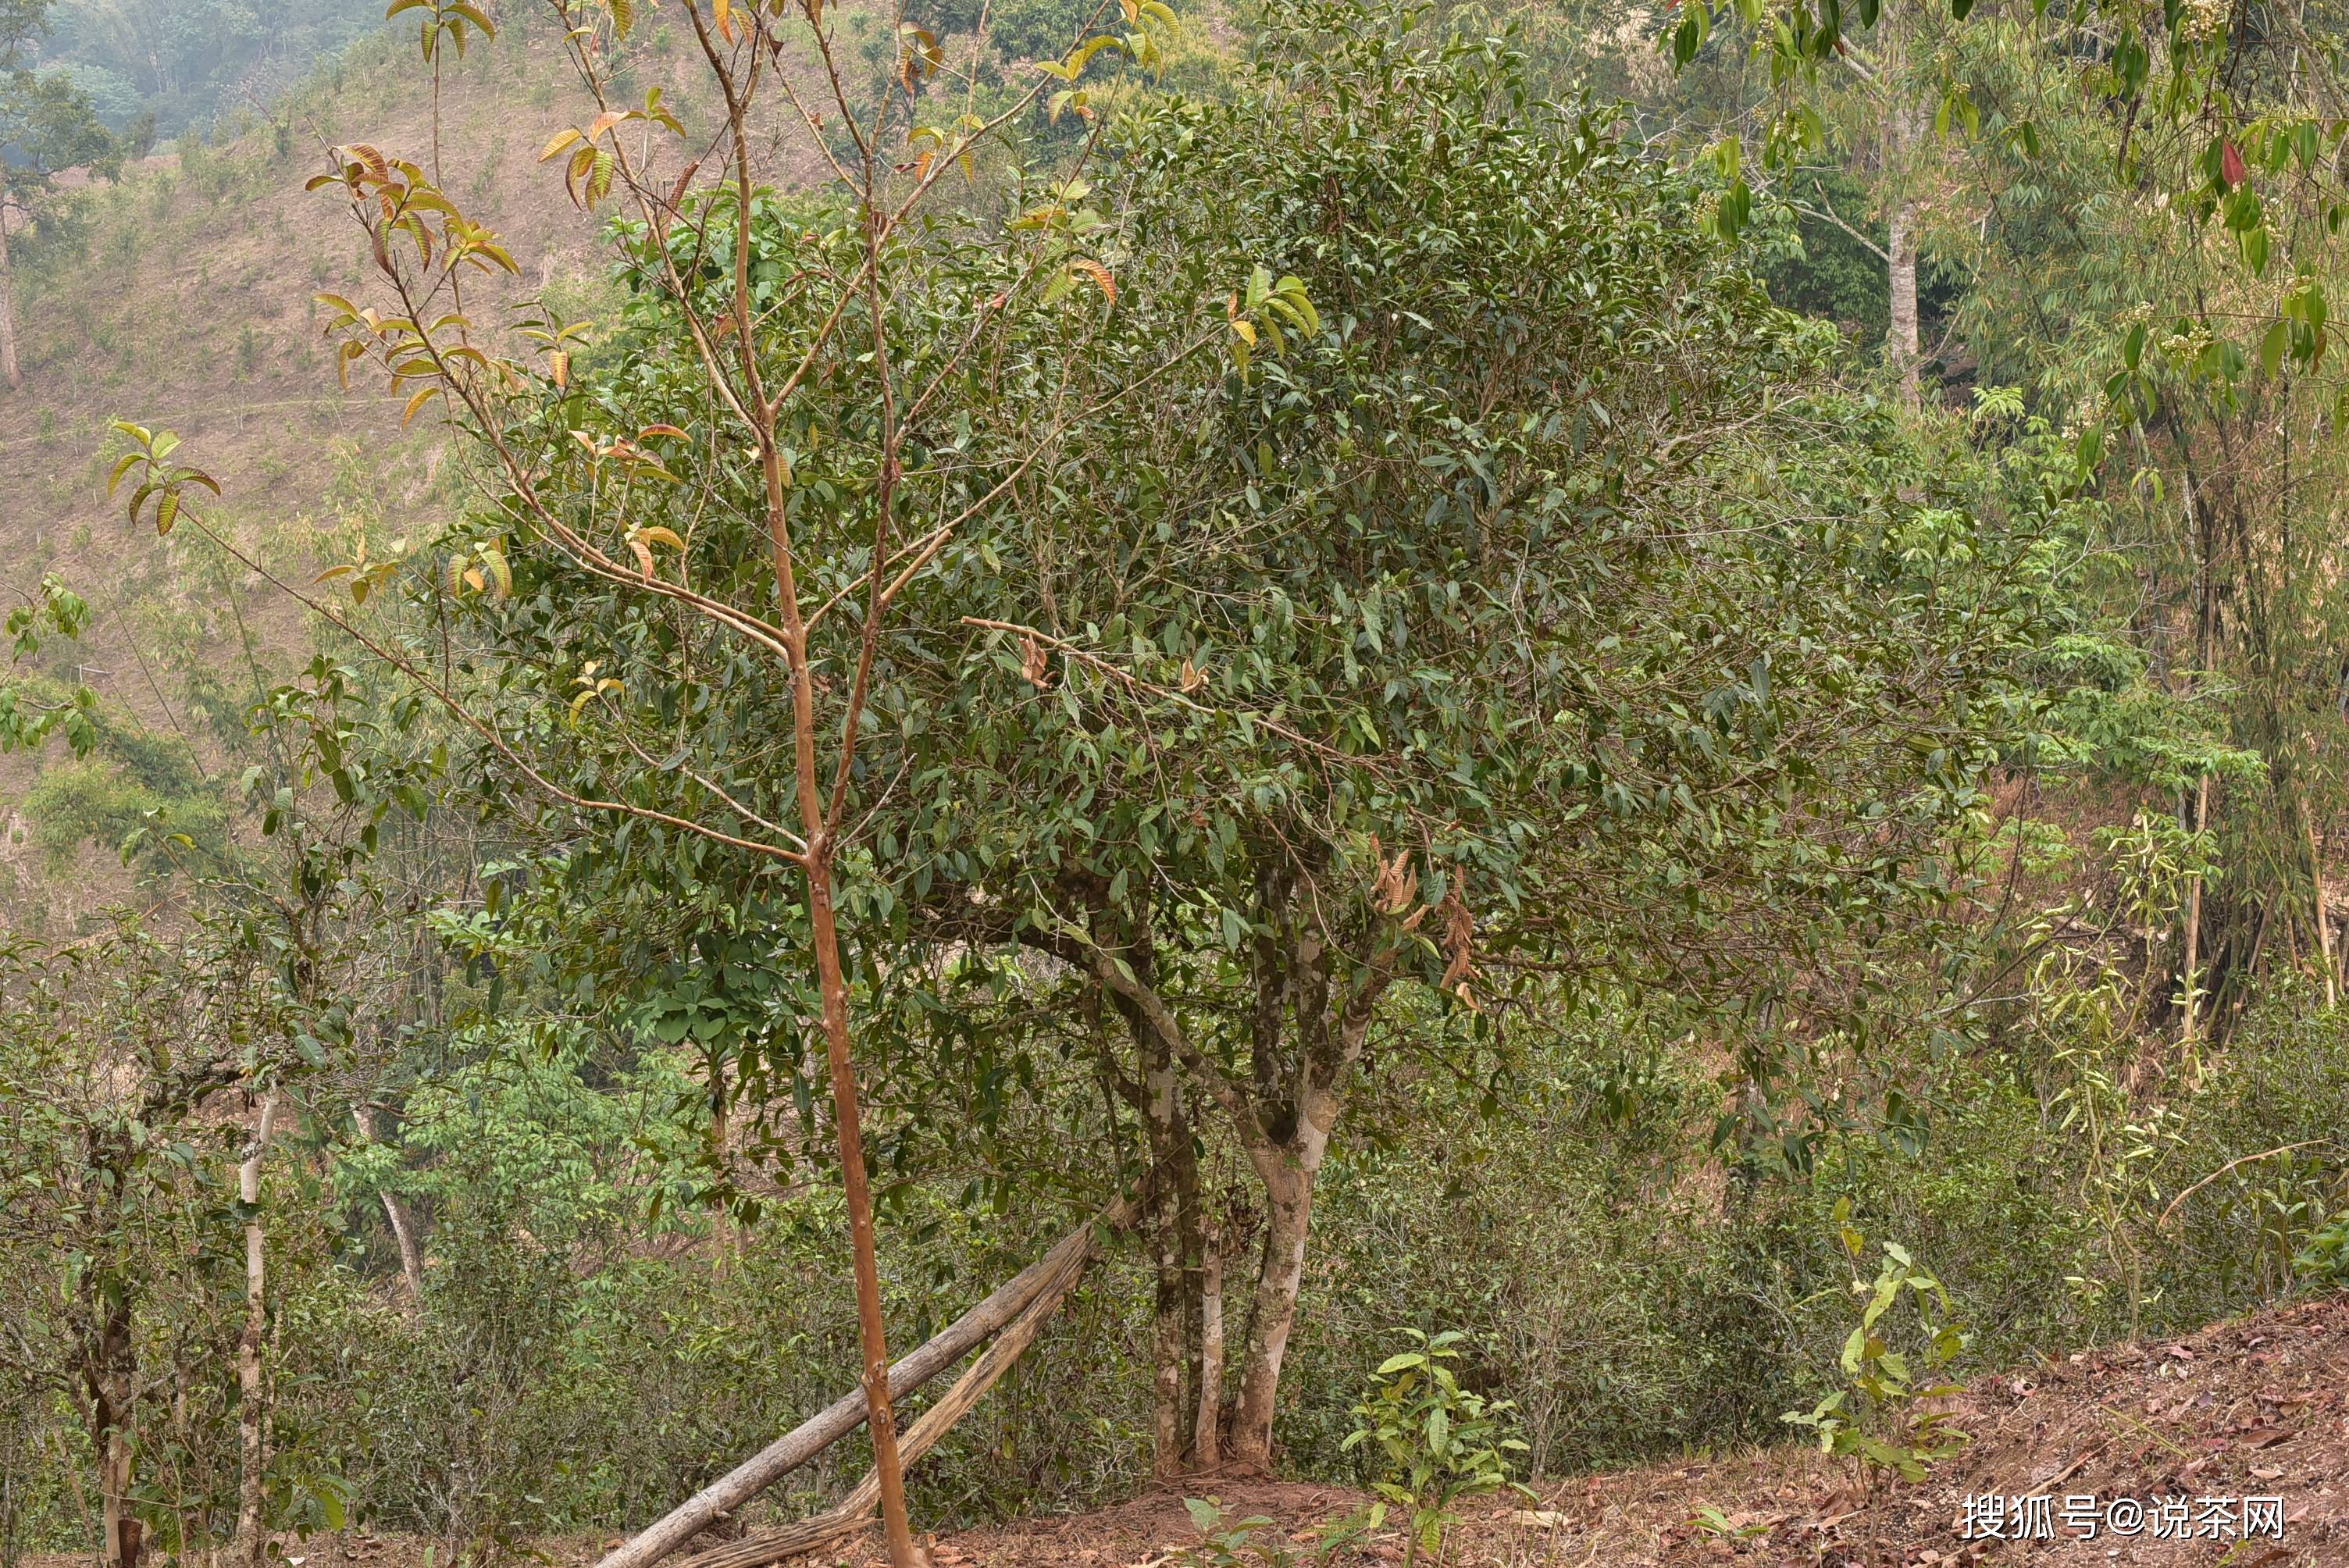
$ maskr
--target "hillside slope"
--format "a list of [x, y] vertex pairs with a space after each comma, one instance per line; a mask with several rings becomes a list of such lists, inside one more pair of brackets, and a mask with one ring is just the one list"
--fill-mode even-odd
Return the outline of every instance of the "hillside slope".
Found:
[[[2230, 1568], [2325, 1568], [2349, 1562], [2349, 1296], [2339, 1295], [2210, 1326], [2184, 1339], [2085, 1353], [2036, 1370], [1978, 1379], [1952, 1404], [1972, 1443], [1916, 1486], [1880, 1482], [1863, 1495], [1845, 1465], [1793, 1445], [1717, 1461], [1671, 1463], [1544, 1489], [1539, 1503], [1507, 1501], [1477, 1508], [1454, 1546], [1454, 1568], [1681, 1568], [1719, 1563], [1929, 1568], [1980, 1563], [2230, 1564]], [[940, 1568], [1059, 1568], [1059, 1564], [1180, 1565], [1199, 1538], [1173, 1493], [1082, 1520], [1031, 1522], [950, 1538], [935, 1555]], [[2282, 1539], [2156, 1538], [2157, 1500], [2281, 1497]], [[1198, 1480], [1189, 1491], [1219, 1493], [1234, 1519], [1261, 1511], [1295, 1528], [1342, 1515], [1353, 1501], [1325, 1487], [1224, 1488]], [[1968, 1498], [2050, 1496], [2054, 1540], [1965, 1536]], [[2149, 1522], [2135, 1533], [2077, 1540], [2064, 1526], [2063, 1506], [2073, 1496], [2095, 1498], [2098, 1511], [2125, 1498], [2143, 1503]], [[1402, 1554], [1393, 1536], [1372, 1542], [1360, 1561], [1392, 1563]]]
[[[365, 40], [233, 138], [211, 146], [192, 137], [133, 168], [119, 184], [81, 190], [65, 230], [23, 255], [18, 275], [27, 387], [0, 401], [0, 595], [22, 604], [51, 573], [91, 603], [93, 624], [78, 644], [53, 643], [37, 676], [91, 684], [127, 735], [146, 731], [176, 755], [177, 784], [123, 754], [81, 768], [53, 753], [0, 763], [0, 914], [14, 930], [74, 931], [138, 890], [112, 851], [140, 802], [177, 797], [217, 814], [218, 769], [236, 745], [244, 707], [308, 645], [297, 611], [254, 575], [232, 572], [198, 541], [131, 530], [103, 492], [119, 418], [181, 433], [182, 459], [218, 475], [227, 492], [212, 514], [267, 559], [305, 574], [314, 562], [347, 557], [356, 536], [387, 539], [426, 527], [460, 500], [442, 461], [447, 435], [428, 420], [399, 429], [399, 403], [375, 379], [338, 387], [313, 294], [366, 293], [363, 239], [336, 191], [305, 193], [331, 146], [361, 140], [427, 164], [433, 155], [429, 77], [405, 31]], [[577, 211], [534, 155], [552, 130], [592, 114], [550, 31], [520, 26], [444, 64], [440, 170], [445, 189], [505, 235], [524, 272], [502, 286], [508, 300], [540, 292], [574, 318], [605, 314], [596, 219]], [[641, 75], [684, 64], [674, 38], [644, 39]]]

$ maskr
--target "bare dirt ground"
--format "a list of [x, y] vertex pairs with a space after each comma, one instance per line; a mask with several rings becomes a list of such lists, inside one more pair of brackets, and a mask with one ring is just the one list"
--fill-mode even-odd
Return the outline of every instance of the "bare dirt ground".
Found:
[[[1818, 1568], [1950, 1568], [1977, 1563], [2224, 1564], [2228, 1568], [2334, 1568], [2349, 1564], [2349, 1295], [2213, 1326], [2183, 1339], [2083, 1353], [2051, 1366], [1980, 1379], [1952, 1402], [1957, 1422], [1974, 1440], [1920, 1484], [1861, 1487], [1847, 1465], [1795, 1446], [1585, 1478], [1539, 1488], [1539, 1501], [1491, 1501], [1474, 1510], [1454, 1534], [1448, 1561], [1457, 1568], [1695, 1568], [1720, 1563]], [[945, 1537], [934, 1552], [939, 1568], [1184, 1568], [1198, 1538], [1174, 1491], [1074, 1519], [1026, 1521]], [[2155, 1539], [2150, 1521], [2159, 1498], [2281, 1497], [2282, 1540]], [[1361, 1498], [1340, 1489], [1295, 1485], [1220, 1487], [1204, 1479], [1186, 1490], [1221, 1497], [1230, 1516], [1265, 1513], [1298, 1538], [1355, 1510]], [[2051, 1497], [2054, 1540], [1965, 1539], [1966, 1499], [1989, 1494]], [[2067, 1539], [2061, 1511], [2066, 1498], [2094, 1496], [2099, 1512], [2121, 1498], [2147, 1504], [2148, 1522], [2134, 1536]], [[1401, 1536], [1391, 1533], [1340, 1562], [1391, 1563], [1402, 1560]], [[837, 1560], [867, 1568], [880, 1560], [870, 1548]], [[1313, 1562], [1309, 1541], [1295, 1541], [1299, 1563]]]
[[[2089, 1351], [2042, 1367], [1981, 1378], [1952, 1402], [1958, 1423], [1974, 1440], [1920, 1483], [1861, 1486], [1847, 1465], [1792, 1446], [1547, 1483], [1535, 1501], [1490, 1500], [1471, 1509], [1447, 1546], [1448, 1568], [1969, 1568], [1975, 1563], [2142, 1564], [2176, 1568], [2343, 1568], [2349, 1563], [2349, 1295], [2215, 1325], [2185, 1338]], [[1207, 1564], [1182, 1498], [1214, 1495], [1233, 1520], [1261, 1513], [1278, 1522], [1258, 1540], [1291, 1553], [1298, 1568], [1315, 1563], [1317, 1532], [1357, 1511], [1363, 1496], [1342, 1487], [1204, 1477], [1101, 1511], [942, 1534], [929, 1543], [936, 1568], [1189, 1568]], [[2280, 1497], [2282, 1539], [2156, 1538], [2151, 1520], [2159, 1498]], [[1967, 1539], [1962, 1532], [1968, 1498], [1992, 1493], [2054, 1499], [2056, 1540]], [[347, 1535], [287, 1544], [294, 1568], [423, 1568], [424, 1542]], [[2071, 1497], [2144, 1502], [2148, 1522], [2136, 1535], [2071, 1539], [2059, 1511]], [[541, 1542], [535, 1556], [552, 1568], [585, 1568], [616, 1536]], [[1388, 1530], [1336, 1556], [1340, 1568], [1379, 1568], [1403, 1559], [1402, 1535]], [[880, 1568], [877, 1542], [866, 1542], [804, 1561], [812, 1568]], [[76, 1559], [33, 1560], [33, 1568], [76, 1568]]]

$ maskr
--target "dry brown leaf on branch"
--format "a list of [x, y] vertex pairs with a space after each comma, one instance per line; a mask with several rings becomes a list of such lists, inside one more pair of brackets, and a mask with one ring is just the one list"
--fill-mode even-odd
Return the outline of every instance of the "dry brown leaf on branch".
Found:
[[1447, 958], [1447, 965], [1440, 987], [1450, 992], [1473, 1011], [1482, 1011], [1468, 982], [1476, 975], [1474, 960], [1474, 919], [1454, 886], [1449, 889], [1438, 911], [1445, 917], [1442, 945]]
[[1022, 638], [1022, 676], [1039, 691], [1049, 690], [1051, 685], [1048, 654], [1033, 635]]
[[1417, 873], [1411, 866], [1408, 851], [1399, 851], [1392, 861], [1384, 860], [1382, 847], [1375, 834], [1369, 841], [1372, 861], [1377, 869], [1371, 894], [1373, 906], [1380, 913], [1392, 917], [1399, 914], [1415, 901], [1418, 886]]

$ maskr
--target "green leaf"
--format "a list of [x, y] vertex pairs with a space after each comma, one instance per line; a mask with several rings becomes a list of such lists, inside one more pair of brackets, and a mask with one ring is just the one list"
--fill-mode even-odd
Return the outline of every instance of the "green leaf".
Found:
[[1676, 68], [1684, 67], [1693, 60], [1709, 36], [1711, 20], [1705, 0], [1688, 0], [1682, 20], [1673, 33], [1673, 57]]
[[2270, 253], [2270, 237], [2268, 228], [2262, 224], [2241, 232], [2240, 242], [2243, 260], [2256, 276], [2263, 274]]

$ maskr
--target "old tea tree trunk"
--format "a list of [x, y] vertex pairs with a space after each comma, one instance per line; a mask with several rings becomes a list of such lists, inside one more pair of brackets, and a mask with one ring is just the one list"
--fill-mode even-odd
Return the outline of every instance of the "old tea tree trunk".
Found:
[[[1353, 1070], [1360, 1060], [1381, 1000], [1392, 980], [1399, 943], [1426, 911], [1398, 919], [1415, 899], [1416, 883], [1401, 858], [1381, 869], [1371, 914], [1348, 933], [1358, 958], [1343, 954], [1319, 913], [1334, 889], [1304, 886], [1288, 873], [1267, 877], [1261, 890], [1246, 1071], [1226, 1064], [1195, 1040], [1165, 996], [1112, 953], [1098, 952], [1093, 970], [1104, 988], [1143, 1014], [1153, 1034], [1168, 1043], [1199, 1090], [1223, 1111], [1267, 1197], [1267, 1237], [1254, 1289], [1228, 1447], [1216, 1454], [1245, 1471], [1268, 1472], [1273, 1464], [1275, 1418], [1282, 1367], [1296, 1322], [1310, 1233], [1315, 1188]], [[1455, 979], [1465, 971], [1465, 911], [1457, 923]], [[1202, 1376], [1197, 1425], [1206, 1430], [1211, 1384]]]
[[1288, 1107], [1274, 1117], [1245, 1116], [1235, 1119], [1252, 1168], [1266, 1190], [1268, 1207], [1266, 1247], [1256, 1289], [1231, 1438], [1232, 1460], [1245, 1470], [1269, 1471], [1272, 1464], [1274, 1423], [1281, 1369], [1296, 1318], [1305, 1264], [1316, 1182], [1340, 1107], [1345, 1083], [1360, 1056], [1387, 978], [1383, 967], [1359, 975], [1331, 1021], [1326, 1009], [1330, 985], [1324, 950], [1309, 937], [1299, 955], [1309, 995], [1299, 998], [1298, 1026], [1307, 1037]]

